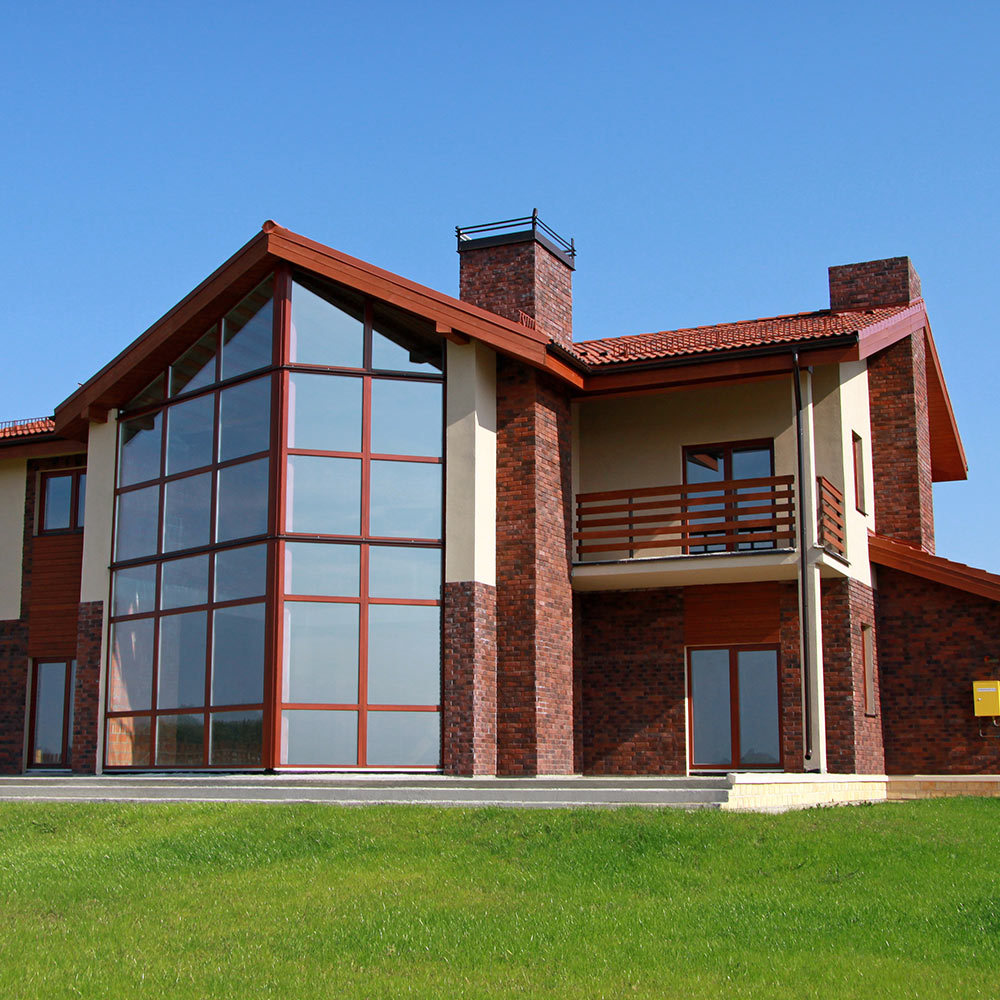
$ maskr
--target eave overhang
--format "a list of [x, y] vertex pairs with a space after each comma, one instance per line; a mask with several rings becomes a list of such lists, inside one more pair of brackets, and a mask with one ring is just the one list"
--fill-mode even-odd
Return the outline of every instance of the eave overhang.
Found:
[[1000, 575], [952, 561], [894, 539], [869, 532], [869, 559], [874, 564], [889, 568], [996, 601], [1000, 602]]

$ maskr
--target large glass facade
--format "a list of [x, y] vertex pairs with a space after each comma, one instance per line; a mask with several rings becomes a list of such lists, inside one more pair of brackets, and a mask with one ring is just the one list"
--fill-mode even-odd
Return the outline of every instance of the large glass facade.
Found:
[[290, 766], [303, 767], [434, 767], [440, 763], [440, 607], [442, 566], [443, 386], [441, 343], [424, 321], [306, 276], [284, 272], [267, 279], [207, 329], [120, 413], [105, 758], [107, 767], [177, 768]]

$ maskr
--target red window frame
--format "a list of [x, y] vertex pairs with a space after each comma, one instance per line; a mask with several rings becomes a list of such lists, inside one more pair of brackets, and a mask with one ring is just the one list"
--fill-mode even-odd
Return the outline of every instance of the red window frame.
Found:
[[[70, 721], [72, 717], [72, 700], [75, 670], [75, 662], [74, 658], [52, 657], [36, 657], [32, 659], [31, 706], [29, 717], [28, 748], [28, 756], [27, 765], [28, 769], [67, 769], [69, 765], [69, 755], [71, 743], [70, 735]], [[63, 664], [65, 668], [63, 711], [63, 728], [61, 754], [61, 759], [58, 763], [48, 762], [34, 762], [36, 727], [37, 719], [39, 667], [44, 664]]]
[[852, 453], [855, 500], [856, 510], [862, 514], [867, 514], [865, 495], [864, 454], [863, 439], [856, 433], [852, 431]]
[[863, 673], [864, 695], [864, 705], [865, 715], [873, 717], [877, 715], [875, 679], [875, 663], [874, 630], [873, 625], [861, 625], [861, 652]]
[[[38, 534], [57, 534], [83, 531], [82, 502], [85, 498], [85, 487], [86, 467], [66, 470], [50, 470], [41, 473], [39, 496]], [[45, 521], [48, 492], [48, 484], [56, 478], [71, 478], [70, 525], [56, 528], [45, 528]]]

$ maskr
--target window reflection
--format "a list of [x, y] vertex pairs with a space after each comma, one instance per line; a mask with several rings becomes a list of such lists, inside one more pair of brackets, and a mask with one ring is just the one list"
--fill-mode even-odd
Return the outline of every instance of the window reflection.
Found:
[[222, 378], [226, 379], [270, 365], [272, 361], [272, 329], [273, 325], [272, 292], [272, 279], [268, 278], [227, 315], [223, 322]]
[[290, 360], [294, 362], [329, 366], [359, 368], [363, 362], [363, 305], [360, 297], [345, 290], [334, 289], [320, 282], [301, 277], [293, 283], [289, 351]]

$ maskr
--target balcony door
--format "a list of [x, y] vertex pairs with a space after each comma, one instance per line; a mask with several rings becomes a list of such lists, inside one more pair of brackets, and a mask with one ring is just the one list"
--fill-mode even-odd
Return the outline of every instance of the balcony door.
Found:
[[690, 649], [688, 653], [689, 717], [690, 733], [690, 764], [693, 769], [715, 769], [724, 770], [780, 767], [780, 723], [778, 677], [778, 650], [772, 647], [738, 646]]
[[[773, 530], [774, 505], [773, 484], [759, 482], [773, 477], [773, 443], [768, 440], [685, 447], [684, 452], [685, 485], [689, 486], [705, 484], [705, 490], [685, 490], [687, 503], [686, 518], [692, 538], [718, 538], [719, 542], [689, 545], [686, 551], [691, 554], [776, 548], [774, 538], [735, 540], [734, 535], [754, 535]], [[736, 484], [742, 481], [748, 481], [744, 487]]]
[[72, 684], [76, 661], [59, 660], [55, 661], [35, 660], [34, 669], [29, 738], [28, 766], [34, 768], [67, 768], [71, 734]]

